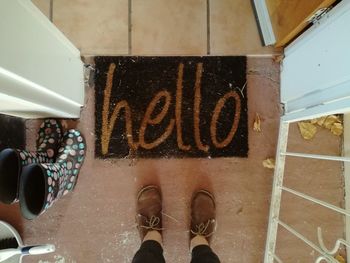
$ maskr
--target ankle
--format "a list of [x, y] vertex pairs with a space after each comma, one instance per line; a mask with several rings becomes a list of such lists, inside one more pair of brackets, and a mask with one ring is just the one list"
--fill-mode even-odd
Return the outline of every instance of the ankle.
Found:
[[155, 230], [150, 230], [150, 232], [149, 230], [142, 241], [143, 242], [150, 240], [158, 242], [161, 246], [163, 246], [162, 241], [162, 236], [160, 232]]
[[208, 241], [205, 237], [200, 235], [197, 235], [193, 237], [190, 241], [190, 250], [192, 253], [192, 250], [196, 247], [200, 245], [205, 245], [209, 246], [209, 242]]

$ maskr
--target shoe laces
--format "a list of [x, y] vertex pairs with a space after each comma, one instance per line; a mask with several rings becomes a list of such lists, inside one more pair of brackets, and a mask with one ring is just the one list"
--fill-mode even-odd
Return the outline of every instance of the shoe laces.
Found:
[[[160, 231], [164, 229], [162, 228], [157, 227], [160, 223], [160, 218], [155, 216], [151, 216], [150, 220], [149, 218], [148, 220], [147, 216], [145, 220], [145, 221], [147, 225], [140, 225], [140, 227], [149, 230], [155, 230]], [[144, 217], [145, 217], [145, 216], [142, 215], [140, 214], [137, 216]]]
[[[197, 230], [192, 230], [191, 228], [191, 233], [194, 235], [198, 235], [202, 236], [207, 237], [211, 236], [215, 231], [216, 227], [216, 220], [214, 219], [209, 219], [208, 221], [204, 223], [200, 223], [199, 225], [195, 225], [195, 229]], [[212, 232], [206, 234], [208, 227], [213, 223], [215, 223], [215, 225]]]

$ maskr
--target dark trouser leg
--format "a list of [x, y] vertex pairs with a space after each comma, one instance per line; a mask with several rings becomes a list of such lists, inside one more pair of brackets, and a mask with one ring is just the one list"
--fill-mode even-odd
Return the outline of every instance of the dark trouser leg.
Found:
[[205, 245], [200, 245], [195, 247], [194, 247], [192, 251], [192, 258], [191, 263], [220, 263], [220, 261], [218, 257], [212, 250], [209, 246]]
[[143, 242], [140, 248], [136, 253], [132, 261], [132, 263], [165, 263], [165, 260], [163, 256], [163, 250], [161, 246], [158, 242], [152, 240], [148, 240], [144, 242]]

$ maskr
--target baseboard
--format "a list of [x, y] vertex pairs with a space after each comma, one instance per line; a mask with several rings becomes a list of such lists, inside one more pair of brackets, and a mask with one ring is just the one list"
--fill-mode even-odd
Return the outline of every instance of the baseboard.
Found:
[[257, 22], [262, 41], [265, 46], [273, 45], [277, 42], [276, 41], [272, 26], [269, 13], [266, 4], [265, 0], [252, 0], [252, 4]]

